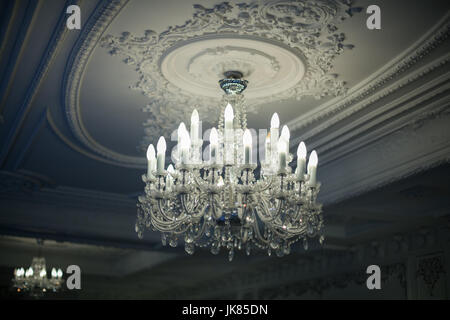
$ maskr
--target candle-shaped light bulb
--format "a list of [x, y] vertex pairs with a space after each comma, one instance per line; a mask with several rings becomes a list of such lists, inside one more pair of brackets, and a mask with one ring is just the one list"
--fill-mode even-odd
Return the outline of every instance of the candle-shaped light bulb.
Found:
[[146, 157], [147, 155], [147, 160], [151, 160], [155, 158], [156, 155], [155, 150], [153, 144], [150, 144], [147, 150]]
[[153, 144], [150, 144], [147, 150], [146, 156], [147, 156], [148, 165], [147, 176], [149, 177], [151, 176], [153, 171], [156, 169], [156, 165], [155, 150]]
[[168, 174], [166, 178], [166, 190], [170, 190], [172, 187], [174, 178], [173, 177], [174, 172], [175, 172], [174, 168], [172, 164], [170, 164], [167, 169]]
[[279, 117], [277, 113], [274, 113], [271, 119], [271, 128], [279, 128], [279, 126], [280, 122]]
[[284, 125], [282, 128], [281, 135], [286, 141], [289, 141], [290, 137], [290, 132], [288, 127], [286, 126], [288, 125]]
[[210, 134], [210, 159], [212, 162], [216, 162], [217, 161], [218, 143], [218, 133], [216, 129], [217, 128], [212, 128]]
[[286, 140], [282, 137], [280, 137], [280, 138], [277, 145], [278, 150], [279, 162], [279, 168], [280, 170], [284, 170], [286, 167], [287, 162], [286, 160], [287, 156], [286, 149], [287, 149], [286, 144], [287, 144]]
[[192, 142], [194, 143], [198, 140], [199, 134], [199, 115], [197, 109], [194, 109], [191, 116], [191, 122], [190, 133]]
[[216, 129], [216, 128], [213, 127], [211, 130], [210, 135], [210, 143], [214, 145], [218, 145], [218, 133]]
[[184, 135], [184, 134], [187, 130], [185, 125], [184, 122], [181, 122], [179, 125], [179, 126], [177, 130], [177, 139], [179, 145], [181, 141]]
[[233, 129], [233, 124], [234, 114], [232, 106], [228, 103], [225, 109], [224, 113], [225, 125], [225, 129]]
[[290, 133], [289, 128], [285, 125], [284, 125], [281, 132], [281, 137], [285, 140], [286, 144], [286, 154], [290, 153], [289, 152], [289, 147]]
[[57, 273], [57, 277], [60, 278], [62, 277], [63, 273], [61, 269], [58, 269]]
[[166, 142], [164, 137], [162, 136], [161, 136], [158, 141], [157, 146], [157, 152], [158, 154], [163, 153], [167, 152], [166, 151]]
[[279, 134], [279, 129], [280, 121], [277, 113], [274, 113], [271, 119], [270, 138], [271, 161], [273, 164], [276, 163], [276, 159], [278, 150], [277, 151], [278, 146]]
[[300, 179], [302, 179], [305, 172], [306, 158], [307, 151], [304, 143], [302, 140], [299, 145], [297, 151], [297, 170], [296, 168], [297, 177]]
[[244, 132], [243, 136], [244, 154], [244, 163], [246, 164], [250, 164], [251, 160], [252, 150], [252, 137], [251, 133], [249, 129], [246, 129]]
[[310, 186], [315, 186], [316, 184], [316, 174], [318, 161], [318, 157], [316, 152], [314, 149], [310, 155], [308, 163], [308, 168], [309, 182]]
[[57, 272], [55, 268], [52, 268], [51, 272], [51, 276], [52, 278], [56, 278], [57, 276]]
[[306, 159], [306, 156], [307, 152], [305, 143], [302, 140], [299, 145], [297, 150], [297, 154], [298, 158], [305, 159]]
[[46, 276], [46, 270], [44, 269], [43, 268], [40, 272], [40, 277], [43, 278]]
[[160, 174], [164, 173], [165, 154], [166, 150], [166, 142], [164, 137], [162, 136], [161, 136], [158, 141], [157, 146], [157, 173]]
[[224, 182], [222, 176], [219, 176], [217, 186], [220, 187], [224, 186]]
[[33, 272], [34, 273], [32, 268], [31, 267], [27, 270], [26, 275], [28, 277], [33, 276]]
[[268, 165], [270, 163], [271, 155], [271, 133], [269, 132], [266, 137], [265, 144], [265, 160]]
[[191, 145], [191, 141], [189, 135], [189, 134], [186, 130], [183, 134], [180, 144], [181, 156], [181, 162], [184, 164], [188, 164], [189, 158], [189, 152]]

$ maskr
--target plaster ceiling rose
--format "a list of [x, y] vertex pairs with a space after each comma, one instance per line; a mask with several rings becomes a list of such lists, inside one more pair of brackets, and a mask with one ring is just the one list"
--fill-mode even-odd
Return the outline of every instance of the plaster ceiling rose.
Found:
[[216, 82], [223, 77], [224, 73], [229, 70], [239, 70], [245, 79], [252, 83], [245, 95], [248, 101], [258, 98], [265, 98], [285, 91], [296, 85], [303, 77], [305, 73], [305, 65], [300, 56], [283, 47], [259, 40], [241, 39], [242, 38], [216, 38], [191, 42], [177, 48], [170, 52], [161, 61], [161, 71], [164, 77], [172, 84], [184, 91], [197, 95], [212, 98], [217, 98], [221, 91]]
[[125, 63], [133, 66], [139, 75], [139, 80], [129, 87], [141, 92], [150, 98], [149, 104], [142, 110], [149, 113], [149, 118], [144, 124], [146, 135], [142, 142], [143, 150], [154, 137], [152, 133], [157, 132], [170, 133], [180, 121], [186, 120], [195, 107], [206, 116], [206, 121], [214, 121], [217, 113], [218, 88], [213, 85], [223, 77], [223, 72], [230, 70], [240, 71], [253, 84], [246, 94], [250, 112], [255, 112], [260, 104], [291, 99], [298, 100], [305, 96], [321, 97], [343, 95], [346, 91], [345, 83], [331, 72], [334, 59], [352, 45], [344, 43], [346, 35], [338, 32], [337, 24], [361, 9], [351, 7], [351, 2], [346, 0], [290, 1], [275, 0], [266, 2], [234, 3], [224, 2], [209, 8], [194, 4], [194, 13], [183, 25], [171, 26], [161, 33], [146, 29], [143, 36], [124, 32], [119, 36], [107, 35], [101, 39], [100, 44], [107, 49], [111, 55], [120, 55]]

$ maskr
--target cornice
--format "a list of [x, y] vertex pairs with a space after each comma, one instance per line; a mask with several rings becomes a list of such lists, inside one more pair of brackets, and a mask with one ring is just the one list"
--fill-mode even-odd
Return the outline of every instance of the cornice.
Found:
[[126, 5], [129, 0], [115, 0], [111, 1], [101, 0], [88, 20], [72, 50], [65, 69], [61, 99], [68, 122], [71, 129], [77, 139], [92, 152], [114, 164], [121, 166], [140, 168], [145, 167], [145, 159], [138, 157], [127, 156], [113, 151], [101, 145], [92, 138], [85, 128], [81, 120], [79, 95], [82, 78], [92, 53], [101, 37], [110, 24]]
[[[410, 121], [407, 126], [391, 134], [385, 139], [380, 140], [357, 152], [340, 159], [338, 163], [332, 163], [325, 166], [321, 169], [324, 175], [333, 171], [335, 166], [339, 166], [339, 170], [352, 172], [352, 176], [357, 175], [358, 180], [346, 181], [341, 175], [339, 183], [331, 185], [329, 181], [322, 191], [321, 201], [327, 205], [349, 199], [433, 168], [450, 162], [450, 141], [448, 131], [444, 130], [450, 116], [450, 110], [446, 104], [439, 108], [428, 112]], [[364, 153], [364, 157], [360, 157], [359, 153]], [[438, 128], [437, 118], [440, 122]]]
[[[417, 41], [402, 53], [379, 70], [348, 91], [347, 95], [343, 98], [336, 98], [291, 121], [287, 124], [292, 131], [297, 131], [319, 121], [329, 117], [329, 119], [319, 123], [303, 135], [303, 139], [307, 139], [313, 136], [365, 107], [398, 90], [408, 83], [417, 79], [413, 77], [410, 81], [396, 83], [398, 85], [382, 89], [384, 85], [401, 75], [414, 66], [441, 44], [449, 37], [450, 31], [450, 13], [447, 13], [441, 20]], [[434, 67], [427, 70], [419, 76], [422, 76], [440, 65]], [[448, 63], [448, 56], [445, 62]]]

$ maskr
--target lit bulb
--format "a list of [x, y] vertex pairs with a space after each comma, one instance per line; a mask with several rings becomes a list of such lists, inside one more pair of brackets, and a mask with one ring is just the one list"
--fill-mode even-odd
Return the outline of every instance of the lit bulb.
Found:
[[164, 137], [162, 136], [161, 136], [158, 141], [157, 146], [157, 152], [160, 153], [165, 153], [166, 149], [166, 142]]
[[252, 155], [251, 153], [252, 151], [252, 137], [251, 133], [249, 129], [246, 129], [243, 135], [244, 155], [244, 163], [246, 164], [250, 164]]
[[167, 169], [168, 173], [173, 174], [175, 172], [174, 168], [172, 164], [170, 164]]
[[217, 128], [212, 128], [210, 134], [210, 143], [213, 145], [217, 145], [218, 143], [218, 133], [216, 129]]
[[297, 151], [297, 154], [298, 158], [305, 159], [306, 159], [306, 156], [307, 152], [306, 147], [303, 141], [299, 144]]
[[318, 160], [317, 154], [315, 150], [310, 154], [310, 155], [308, 163], [308, 170], [309, 180], [309, 184], [311, 187], [315, 187], [316, 185], [316, 176]]
[[218, 181], [217, 186], [221, 187], [224, 186], [224, 182], [222, 176], [219, 176], [219, 177]]
[[44, 269], [43, 268], [40, 272], [40, 277], [42, 278], [46, 276], [46, 270]]
[[228, 103], [225, 109], [224, 115], [225, 121], [225, 129], [232, 129], [233, 127], [233, 122], [234, 114], [232, 106]]
[[199, 122], [199, 115], [197, 109], [194, 109], [191, 116], [191, 124], [198, 124]]
[[282, 135], [278, 141], [277, 146], [279, 154], [280, 153], [286, 153], [286, 149], [287, 143], [285, 139], [284, 139]]
[[244, 131], [243, 138], [243, 142], [244, 146], [250, 146], [251, 148], [252, 144], [252, 137], [251, 133], [249, 129], [247, 129]]
[[198, 141], [199, 137], [199, 115], [197, 110], [195, 109], [194, 109], [191, 116], [191, 129], [190, 127], [191, 133], [191, 139], [194, 143], [194, 144]]
[[274, 113], [271, 119], [271, 128], [279, 128], [279, 126], [280, 122], [279, 117], [277, 113]]
[[52, 278], [56, 278], [57, 276], [57, 272], [55, 268], [52, 268], [51, 272], [51, 276]]
[[149, 160], [149, 161], [154, 159], [155, 157], [155, 150], [153, 144], [150, 144], [147, 150], [147, 160]]
[[318, 157], [316, 152], [314, 149], [310, 155], [308, 163], [308, 167], [317, 167], [318, 161]]
[[185, 131], [181, 139], [180, 145], [181, 149], [185, 150], [190, 148], [191, 142], [189, 134]]
[[287, 141], [283, 138], [285, 137], [281, 136], [277, 143], [278, 153], [278, 161], [279, 168], [280, 170], [284, 170], [286, 168], [287, 162], [287, 152], [286, 154], [287, 147]]
[[57, 273], [57, 277], [60, 278], [62, 277], [63, 273], [61, 269], [58, 269]]
[[296, 172], [298, 180], [303, 180], [304, 174], [305, 173], [306, 157], [307, 152], [306, 147], [303, 141], [299, 144], [297, 151], [297, 167]]
[[184, 135], [187, 130], [185, 125], [184, 122], [181, 122], [178, 128], [177, 132], [178, 142], [180, 142]]
[[287, 141], [289, 141], [290, 137], [290, 133], [289, 128], [285, 125], [284, 125], [281, 132], [281, 136]]

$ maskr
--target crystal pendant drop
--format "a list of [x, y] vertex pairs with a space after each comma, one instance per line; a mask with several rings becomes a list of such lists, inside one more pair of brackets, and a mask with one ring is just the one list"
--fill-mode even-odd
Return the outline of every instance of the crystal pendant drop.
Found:
[[251, 243], [247, 243], [246, 246], [246, 254], [248, 257], [251, 253]]
[[323, 244], [323, 243], [325, 239], [325, 238], [322, 234], [319, 239], [319, 242], [322, 246]]
[[169, 241], [169, 245], [174, 248], [177, 247], [178, 243], [177, 239], [175, 237], [171, 237], [171, 239]]
[[185, 246], [185, 252], [189, 254], [190, 255], [194, 254], [195, 250], [195, 248], [194, 244], [190, 243], [186, 243]]
[[230, 262], [233, 260], [234, 256], [234, 251], [232, 248], [229, 252], [228, 259]]

